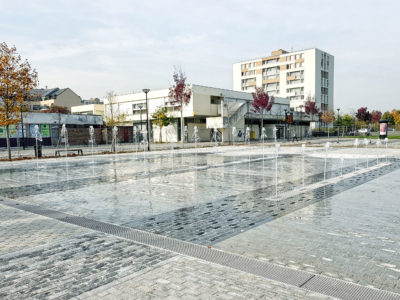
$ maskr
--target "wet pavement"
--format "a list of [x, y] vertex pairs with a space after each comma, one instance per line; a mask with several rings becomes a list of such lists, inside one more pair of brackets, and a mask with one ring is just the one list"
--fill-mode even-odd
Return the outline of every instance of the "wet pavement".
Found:
[[[322, 149], [308, 149], [303, 157], [299, 147], [281, 152], [276, 160], [273, 147], [226, 147], [205, 149], [88, 157], [9, 163], [0, 165], [0, 195], [9, 199], [99, 221], [141, 230], [201, 245], [211, 245], [225, 251], [236, 253], [272, 263], [399, 293], [400, 265], [398, 247], [400, 249], [399, 212], [392, 194], [388, 193], [380, 198], [379, 207], [370, 194], [370, 186], [388, 182], [385, 186], [395, 193], [398, 183], [391, 178], [398, 178], [398, 161], [372, 150], [368, 157], [336, 149], [327, 153]], [[4, 216], [2, 231], [7, 238], [0, 239], [0, 260], [6, 264], [6, 283], [0, 287], [0, 294], [9, 298], [23, 298], [30, 294], [39, 297], [71, 298], [87, 292], [113, 283], [120, 284], [123, 277], [154, 269], [156, 265], [165, 263], [176, 254], [142, 246], [134, 242], [124, 245], [117, 238], [73, 225], [59, 225], [58, 221], [25, 213], [2, 206], [0, 201], [1, 212]], [[64, 252], [74, 254], [66, 259], [56, 277], [51, 274], [37, 281], [32, 279], [38, 270], [53, 270], [59, 259], [65, 257]], [[144, 261], [132, 254], [131, 261], [136, 267], [122, 272], [129, 256], [121, 248], [137, 248], [149, 258]], [[68, 279], [75, 272], [93, 276], [93, 284], [79, 285], [71, 292], [74, 282]], [[80, 268], [64, 273], [65, 266], [72, 264], [82, 255], [82, 272]], [[24, 284], [46, 286], [48, 292], [15, 288]], [[18, 232], [27, 232], [34, 237], [29, 244], [18, 240]], [[105, 273], [98, 273], [92, 267], [99, 258], [104, 261]], [[26, 261], [25, 266], [29, 265], [29, 260], [36, 261], [32, 267], [20, 269], [19, 261]], [[110, 245], [97, 251], [91, 252], [95, 244]], [[51, 263], [38, 263], [44, 255], [51, 258]], [[72, 251], [76, 244], [87, 244], [84, 249]], [[52, 290], [50, 278], [55, 278], [58, 283]], [[354, 215], [360, 215], [364, 216], [354, 223]], [[161, 297], [163, 291], [157, 291], [154, 297]], [[31, 250], [40, 245], [43, 250]], [[192, 262], [198, 267], [201, 261]], [[42, 241], [35, 247], [35, 240]]]

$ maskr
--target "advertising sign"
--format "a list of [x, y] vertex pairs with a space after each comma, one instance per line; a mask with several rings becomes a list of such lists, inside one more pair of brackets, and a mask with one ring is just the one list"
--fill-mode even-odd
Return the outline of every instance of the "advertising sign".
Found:
[[387, 123], [380, 123], [380, 135], [386, 135], [387, 133]]

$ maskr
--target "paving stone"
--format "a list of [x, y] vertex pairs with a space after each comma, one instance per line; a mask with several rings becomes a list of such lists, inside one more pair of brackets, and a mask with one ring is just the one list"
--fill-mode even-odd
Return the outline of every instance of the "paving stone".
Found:
[[[245, 297], [248, 299], [290, 299], [285, 296], [290, 295], [291, 299], [334, 299], [316, 293], [312, 293], [301, 289], [248, 274], [236, 271], [228, 268], [191, 258], [181, 256], [177, 256], [167, 261], [158, 267], [122, 283], [116, 284], [112, 283], [106, 287], [80, 295], [80, 299], [100, 299], [103, 288], [108, 288], [109, 294], [109, 299], [128, 299], [134, 295], [151, 299], [242, 299]], [[181, 285], [181, 278], [189, 276], [199, 277], [195, 286], [191, 281], [184, 282], [180, 291], [176, 291], [174, 285]], [[176, 272], [177, 269], [182, 270], [182, 272]], [[206, 274], [210, 276], [199, 275], [197, 274]], [[167, 284], [165, 278], [169, 278]], [[240, 286], [240, 291], [236, 288]], [[113, 292], [117, 290], [118, 294]], [[189, 271], [186, 267], [190, 267]]]

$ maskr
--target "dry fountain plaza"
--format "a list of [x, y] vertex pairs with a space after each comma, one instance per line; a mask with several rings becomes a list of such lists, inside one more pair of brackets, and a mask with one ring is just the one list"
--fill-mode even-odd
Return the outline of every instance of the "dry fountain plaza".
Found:
[[90, 155], [90, 149], [85, 149], [86, 156], [0, 162], [0, 299], [392, 299], [400, 299], [400, 150], [395, 142], [389, 141], [388, 147], [365, 146], [353, 147], [352, 141], [335, 144], [334, 140], [328, 149], [324, 143], [281, 145], [279, 149], [273, 144], [237, 145], [103, 155]]

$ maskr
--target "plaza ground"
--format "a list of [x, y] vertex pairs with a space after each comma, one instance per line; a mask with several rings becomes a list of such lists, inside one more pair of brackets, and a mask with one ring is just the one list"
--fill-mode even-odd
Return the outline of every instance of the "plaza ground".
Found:
[[[274, 144], [214, 147], [107, 155], [7, 162], [0, 163], [0, 231], [0, 298], [5, 299], [45, 298], [51, 299], [332, 299], [336, 297], [346, 299], [352, 292], [341, 294], [328, 289], [318, 289], [314, 279], [326, 279], [329, 283], [348, 284], [348, 290], [400, 300], [400, 209], [398, 197], [400, 178], [398, 159], [400, 152], [394, 142], [388, 149], [371, 146], [354, 149], [351, 141], [341, 142], [340, 146], [325, 151], [323, 141], [315, 142], [302, 151], [301, 142], [281, 147], [277, 160]], [[295, 276], [304, 276], [308, 280], [295, 284]], [[253, 268], [234, 263], [244, 260]], [[258, 268], [276, 270], [261, 274]], [[284, 272], [288, 277], [279, 277], [279, 272]]]

